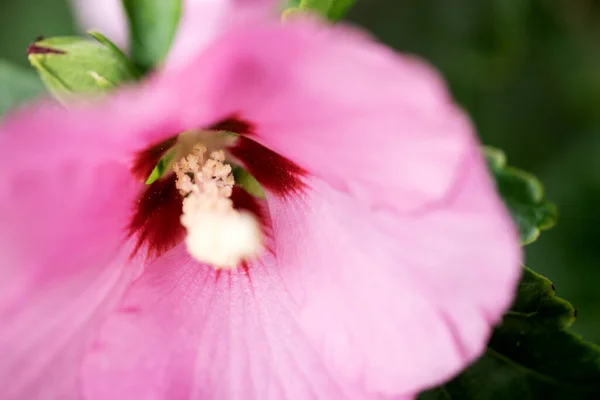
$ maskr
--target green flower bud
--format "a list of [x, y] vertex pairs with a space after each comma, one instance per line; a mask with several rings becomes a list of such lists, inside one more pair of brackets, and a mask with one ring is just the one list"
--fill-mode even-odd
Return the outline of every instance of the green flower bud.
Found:
[[76, 37], [55, 37], [38, 40], [28, 47], [28, 58], [31, 64], [38, 72], [47, 89], [60, 101], [64, 104], [69, 102], [74, 96], [79, 94], [94, 95], [104, 93], [125, 82], [137, 79], [139, 75], [133, 66], [122, 52], [106, 38], [96, 33], [90, 33], [97, 41]]

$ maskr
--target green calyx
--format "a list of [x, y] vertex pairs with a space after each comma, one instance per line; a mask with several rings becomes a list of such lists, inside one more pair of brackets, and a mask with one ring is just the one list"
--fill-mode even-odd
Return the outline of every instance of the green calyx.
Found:
[[312, 13], [317, 14], [333, 22], [340, 20], [355, 2], [357, 0], [288, 0], [282, 14], [283, 20], [296, 14], [307, 13]]
[[175, 150], [172, 149], [166, 153], [159, 161], [148, 178], [145, 183], [149, 185], [153, 183], [157, 180], [164, 176], [174, 160], [176, 154]]
[[233, 174], [236, 184], [240, 186], [250, 194], [258, 198], [265, 198], [265, 194], [263, 188], [253, 175], [243, 168], [239, 166], [232, 166], [232, 170]]
[[96, 95], [104, 93], [126, 82], [135, 80], [139, 78], [139, 74], [123, 53], [109, 40], [97, 32], [89, 32], [95, 40], [77, 37], [55, 37], [38, 40], [28, 48], [28, 58], [31, 64], [38, 72], [44, 84], [52, 95], [64, 104], [68, 104], [75, 95]]

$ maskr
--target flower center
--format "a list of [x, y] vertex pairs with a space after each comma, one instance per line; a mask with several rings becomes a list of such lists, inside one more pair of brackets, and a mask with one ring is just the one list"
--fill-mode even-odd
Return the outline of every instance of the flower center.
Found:
[[260, 222], [252, 212], [235, 209], [231, 196], [235, 182], [231, 166], [225, 163], [225, 153], [221, 150], [211, 152], [207, 158], [207, 148], [201, 144], [196, 144], [190, 153], [171, 165], [176, 176], [176, 186], [183, 197], [181, 221], [187, 232], [185, 240], [188, 251], [196, 260], [210, 264], [217, 269], [225, 268], [230, 269], [237, 267], [241, 262], [257, 257], [263, 250], [264, 238]]

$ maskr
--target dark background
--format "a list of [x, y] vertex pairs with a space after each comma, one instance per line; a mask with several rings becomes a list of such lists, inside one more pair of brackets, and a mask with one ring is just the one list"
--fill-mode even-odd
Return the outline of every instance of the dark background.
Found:
[[[484, 142], [504, 149], [511, 164], [532, 172], [546, 185], [547, 197], [559, 205], [560, 219], [557, 227], [542, 234], [538, 241], [527, 247], [527, 262], [530, 267], [554, 280], [559, 295], [571, 301], [578, 310], [578, 319], [573, 328], [587, 339], [600, 343], [600, 205], [600, 0], [359, 0], [348, 19], [365, 27], [385, 43], [399, 50], [422, 55], [439, 68], [446, 77], [456, 98], [471, 115]], [[38, 35], [46, 36], [72, 34], [76, 29], [65, 0], [2, 0], [0, 7], [0, 57], [28, 67], [25, 52], [29, 43]]]

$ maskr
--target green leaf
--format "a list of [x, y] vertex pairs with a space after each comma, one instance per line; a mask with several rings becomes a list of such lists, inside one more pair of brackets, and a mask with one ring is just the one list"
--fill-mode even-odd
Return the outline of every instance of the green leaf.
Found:
[[568, 302], [555, 296], [555, 286], [547, 279], [525, 267], [514, 305], [505, 315], [502, 322], [495, 330], [484, 355], [455, 379], [442, 386], [430, 390], [420, 395], [419, 400], [525, 400], [548, 399], [590, 400], [599, 398], [600, 392], [600, 347], [585, 341], [566, 330], [576, 318], [576, 311]]
[[39, 78], [31, 71], [25, 70], [0, 59], [0, 116], [5, 114], [9, 110], [38, 95], [45, 92], [43, 85]]
[[131, 47], [131, 54], [134, 61], [137, 65], [146, 70], [150, 69], [162, 61], [169, 50], [178, 27], [182, 9], [181, 0], [122, 0], [129, 20]]
[[576, 316], [576, 312], [572, 305], [567, 301], [556, 296], [556, 289], [554, 285], [551, 281], [528, 268], [524, 268], [519, 285], [517, 294], [511, 309], [506, 313], [504, 323], [510, 322], [514, 319], [519, 320], [519, 317], [523, 317], [539, 325], [543, 325], [550, 328], [567, 329], [575, 320]]
[[291, 13], [302, 12], [311, 12], [316, 13], [332, 21], [337, 21], [341, 19], [355, 2], [357, 0], [288, 0], [284, 9], [284, 16]]
[[539, 237], [541, 230], [549, 229], [555, 225], [557, 217], [557, 211], [555, 205], [545, 200], [543, 186], [537, 178], [523, 171], [506, 165], [506, 159], [504, 154], [501, 150], [485, 146], [484, 150], [489, 166], [495, 177], [499, 191], [513, 218], [518, 227], [523, 245], [531, 243]]
[[77, 95], [82, 94], [96, 95], [104, 93], [124, 82], [135, 80], [139, 77], [138, 72], [120, 50], [100, 34], [92, 32], [94, 40], [78, 37], [54, 37], [40, 40], [32, 44], [28, 50], [28, 58], [31, 64], [38, 72], [47, 89], [62, 103], [67, 104]]

